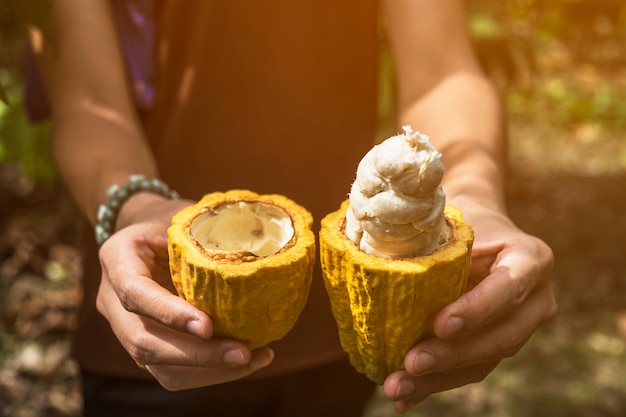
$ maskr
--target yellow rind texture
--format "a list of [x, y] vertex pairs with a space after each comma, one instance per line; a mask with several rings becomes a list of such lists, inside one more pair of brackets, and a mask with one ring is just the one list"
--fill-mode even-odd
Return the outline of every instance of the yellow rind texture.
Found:
[[[315, 258], [315, 236], [311, 230], [312, 216], [307, 210], [281, 195], [261, 195], [245, 190], [232, 190], [227, 192], [208, 194], [197, 203], [182, 210], [174, 216], [168, 231], [168, 243], [171, 277], [179, 295], [210, 316], [213, 323], [215, 336], [233, 338], [247, 343], [252, 350], [284, 337], [294, 326], [307, 301]], [[295, 232], [295, 241], [293, 245], [274, 255], [241, 262], [232, 262], [211, 258], [191, 236], [190, 225], [196, 217], [212, 207], [239, 201], [264, 202], [278, 206], [290, 214]]]
[[361, 252], [356, 245], [345, 236], [343, 224], [349, 203], [346, 199], [339, 210], [328, 215], [322, 220], [320, 235], [320, 255], [324, 281], [338, 329], [342, 348], [348, 353], [352, 366], [378, 384], [382, 384], [388, 375], [403, 368], [404, 356], [416, 342], [433, 335], [433, 324], [436, 314], [445, 306], [457, 299], [465, 289], [470, 268], [473, 233], [471, 227], [462, 220], [460, 210], [446, 205], [445, 214], [451, 233], [448, 244], [430, 255], [403, 259], [385, 259]]

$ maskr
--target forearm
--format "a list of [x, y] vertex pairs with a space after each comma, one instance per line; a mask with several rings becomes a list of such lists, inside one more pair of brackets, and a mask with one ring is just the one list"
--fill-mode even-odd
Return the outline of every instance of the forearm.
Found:
[[506, 175], [506, 145], [504, 129], [504, 118], [500, 99], [492, 84], [479, 73], [470, 71], [454, 73], [444, 78], [423, 96], [408, 102], [399, 109], [398, 120], [400, 125], [408, 124], [428, 135], [437, 149], [442, 153], [446, 171], [444, 177], [443, 187], [450, 203], [462, 205], [469, 197], [483, 206], [502, 213], [505, 211], [504, 194], [504, 179]]
[[122, 184], [133, 174], [143, 174], [150, 179], [158, 176], [156, 165], [137, 125], [132, 123], [123, 122], [121, 117], [111, 120], [94, 109], [85, 109], [78, 114], [67, 114], [55, 118], [52, 142], [53, 158], [59, 174], [79, 207], [91, 224], [95, 224], [98, 207], [106, 198], [106, 190], [113, 184]]
[[91, 223], [95, 223], [98, 207], [106, 199], [106, 191], [111, 184], [125, 182], [131, 174], [143, 174], [149, 177], [157, 176], [156, 167], [145, 139], [133, 105], [124, 66], [107, 0], [54, 0], [50, 19], [50, 34], [45, 39], [35, 28], [31, 32], [31, 42], [36, 53], [51, 104], [53, 129], [52, 148], [54, 161], [60, 175], [81, 210]]
[[431, 0], [388, 0], [384, 2], [391, 48], [396, 66], [398, 93], [398, 126], [407, 124], [429, 136], [436, 147], [442, 153], [446, 171], [443, 185], [449, 201], [463, 206], [470, 202], [478, 202], [481, 206], [504, 213], [503, 179], [505, 171], [505, 150], [503, 113], [498, 95], [493, 86], [483, 74], [472, 49], [463, 2], [459, 0], [449, 0], [442, 2]]

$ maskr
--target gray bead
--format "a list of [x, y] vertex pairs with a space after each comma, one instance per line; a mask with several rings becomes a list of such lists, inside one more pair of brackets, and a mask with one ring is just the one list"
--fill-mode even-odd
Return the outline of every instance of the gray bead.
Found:
[[130, 176], [128, 181], [120, 186], [116, 184], [111, 185], [106, 192], [107, 198], [106, 202], [98, 208], [97, 219], [98, 223], [94, 229], [96, 241], [100, 245], [112, 235], [116, 219], [120, 208], [130, 196], [137, 192], [144, 191], [152, 192], [170, 199], [180, 199], [179, 194], [162, 181], [157, 179], [147, 180], [144, 175], [138, 174]]

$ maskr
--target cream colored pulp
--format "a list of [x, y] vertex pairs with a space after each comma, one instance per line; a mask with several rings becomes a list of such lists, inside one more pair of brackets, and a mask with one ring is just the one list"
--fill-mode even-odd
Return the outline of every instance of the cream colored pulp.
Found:
[[207, 251], [232, 253], [243, 252], [248, 252], [260, 257], [272, 255], [278, 252], [290, 241], [294, 234], [293, 224], [288, 214], [276, 206], [255, 202], [237, 202], [217, 207], [199, 216], [193, 221], [191, 231], [193, 236]]
[[366, 253], [388, 258], [400, 258], [430, 254], [447, 241], [448, 232], [444, 217], [445, 197], [441, 185], [444, 169], [440, 154], [431, 144], [428, 137], [405, 126], [404, 133], [390, 138], [375, 146], [365, 155], [358, 166], [356, 179], [352, 186], [350, 194], [350, 206], [346, 218], [346, 235]]

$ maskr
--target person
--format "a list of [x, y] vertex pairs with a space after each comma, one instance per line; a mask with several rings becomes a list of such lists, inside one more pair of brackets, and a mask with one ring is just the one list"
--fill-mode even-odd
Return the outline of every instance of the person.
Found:
[[[462, 0], [421, 0], [265, 1], [159, 0], [154, 45], [156, 79], [154, 101], [142, 109], [137, 99], [150, 85], [130, 76], [111, 6], [106, 0], [55, 0], [52, 5], [49, 37], [33, 36], [33, 46], [50, 103], [53, 126], [52, 154], [60, 176], [86, 220], [84, 298], [74, 339], [74, 351], [83, 376], [85, 416], [110, 415], [299, 415], [359, 415], [375, 387], [346, 363], [317, 267], [308, 302], [295, 328], [283, 340], [253, 351], [239, 341], [213, 337], [211, 318], [174, 294], [167, 270], [166, 230], [173, 214], [210, 192], [239, 188], [286, 195], [312, 212], [316, 222], [339, 206], [353, 181], [358, 161], [374, 143], [378, 126], [377, 107], [381, 38], [386, 38], [394, 61], [397, 102], [396, 126], [408, 125], [429, 135], [443, 157], [446, 170], [443, 185], [449, 203], [460, 208], [476, 233], [468, 291], [437, 314], [433, 337], [418, 343], [406, 354], [405, 369], [387, 376], [382, 390], [398, 412], [404, 412], [432, 394], [482, 380], [505, 358], [516, 354], [538, 327], [557, 312], [551, 285], [553, 254], [544, 242], [521, 231], [506, 214], [505, 196], [506, 151], [503, 110], [496, 90], [481, 70], [473, 53]], [[111, 185], [126, 183], [135, 174], [164, 181], [184, 198], [175, 200], [153, 192], [137, 192], [122, 202], [113, 233], [99, 248], [91, 234]]]

